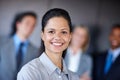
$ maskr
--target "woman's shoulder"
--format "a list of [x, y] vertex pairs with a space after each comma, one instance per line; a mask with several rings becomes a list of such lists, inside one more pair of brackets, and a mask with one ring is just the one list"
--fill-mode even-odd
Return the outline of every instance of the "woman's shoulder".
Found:
[[35, 69], [39, 66], [40, 62], [40, 59], [38, 58], [36, 58], [32, 60], [23, 66], [22, 69], [25, 69], [23, 68], [28, 69]]
[[92, 63], [92, 61], [93, 61], [91, 56], [89, 54], [85, 54], [83, 53], [81, 57], [82, 59], [88, 63]]
[[39, 58], [36, 58], [32, 60], [26, 64], [22, 67], [19, 73], [22, 73], [24, 71], [29, 72], [27, 71], [31, 72], [35, 71], [33, 72], [37, 71], [37, 70], [39, 66], [40, 62]]
[[90, 54], [84, 53], [83, 52], [82, 57], [91, 59], [92, 58]]
[[[36, 58], [24, 65], [19, 72], [17, 76], [17, 80], [25, 80], [26, 79], [28, 80], [30, 78], [30, 80], [33, 80], [36, 79], [36, 80], [39, 80], [37, 79], [38, 78], [38, 75], [40, 77], [40, 71], [39, 70], [40, 68], [39, 67], [40, 67], [40, 61], [39, 58]], [[39, 75], [38, 74], [39, 74]]]

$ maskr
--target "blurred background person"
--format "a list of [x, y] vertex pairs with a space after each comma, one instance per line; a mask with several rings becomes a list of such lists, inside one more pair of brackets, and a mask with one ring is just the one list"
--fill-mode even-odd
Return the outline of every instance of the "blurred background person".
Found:
[[0, 74], [1, 80], [16, 80], [16, 77], [17, 73], [24, 64], [33, 59], [39, 56], [38, 48], [37, 48], [31, 44], [31, 41], [30, 43], [29, 38], [35, 27], [37, 20], [37, 15], [33, 12], [25, 12], [17, 14], [13, 22], [12, 28], [13, 30], [11, 33], [11, 35], [4, 43], [0, 49], [0, 69], [1, 67]]
[[72, 41], [71, 39], [70, 45], [66, 51], [64, 56], [66, 64], [67, 64], [68, 69], [76, 73], [80, 76], [80, 80], [91, 80], [91, 73], [92, 65], [92, 61], [91, 57], [87, 54], [86, 55], [86, 50], [87, 50], [90, 38], [89, 34], [88, 29], [86, 26], [82, 25], [80, 26], [78, 26], [74, 27], [72, 37]]
[[100, 54], [96, 56], [94, 56], [94, 65], [93, 76], [94, 80], [120, 80], [120, 24], [117, 24], [113, 26], [110, 33], [109, 38], [110, 43], [110, 47], [107, 51], [103, 52]]

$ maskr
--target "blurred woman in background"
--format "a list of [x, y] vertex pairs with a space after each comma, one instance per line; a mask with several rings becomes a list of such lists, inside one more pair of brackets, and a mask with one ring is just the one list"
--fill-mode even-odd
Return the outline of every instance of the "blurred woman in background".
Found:
[[82, 25], [80, 26], [72, 27], [74, 28], [73, 30], [72, 39], [70, 43], [70, 45], [66, 51], [64, 56], [66, 64], [67, 64], [68, 69], [72, 71], [73, 72], [77, 73], [79, 75], [80, 79], [81, 80], [91, 80], [91, 73], [92, 65], [92, 61], [91, 57], [87, 54], [86, 55], [86, 50], [87, 50], [90, 38], [89, 34], [88, 29], [86, 26]]

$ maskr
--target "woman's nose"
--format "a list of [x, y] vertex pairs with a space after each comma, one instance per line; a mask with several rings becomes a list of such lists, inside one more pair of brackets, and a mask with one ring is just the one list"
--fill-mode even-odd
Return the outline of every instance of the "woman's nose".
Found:
[[57, 40], [61, 39], [61, 34], [55, 34], [55, 35], [54, 39], [58, 39]]

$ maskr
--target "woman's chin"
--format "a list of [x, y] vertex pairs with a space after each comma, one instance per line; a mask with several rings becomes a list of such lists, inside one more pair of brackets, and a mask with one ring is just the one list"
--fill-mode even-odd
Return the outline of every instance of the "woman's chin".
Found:
[[62, 53], [64, 51], [60, 51], [56, 50], [53, 52], [58, 53]]
[[57, 53], [62, 53], [63, 51], [64, 50], [57, 49], [53, 49], [52, 52]]

